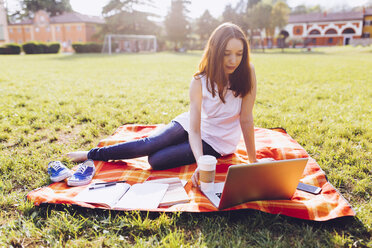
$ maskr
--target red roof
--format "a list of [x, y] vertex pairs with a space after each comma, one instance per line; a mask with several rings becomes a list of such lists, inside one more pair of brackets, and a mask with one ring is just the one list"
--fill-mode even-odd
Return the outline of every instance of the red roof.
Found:
[[28, 24], [32, 25], [33, 24], [33, 20], [31, 19], [26, 19], [28, 20], [23, 20], [19, 22], [13, 23], [9, 23], [9, 25], [23, 25]]
[[297, 23], [318, 22], [326, 22], [337, 21], [358, 20], [363, 20], [363, 14], [362, 10], [357, 12], [347, 12], [329, 13], [323, 12], [325, 13], [310, 13], [302, 14], [290, 15], [289, 18], [288, 23]]
[[[85, 15], [77, 12], [66, 12], [62, 14], [57, 16], [50, 17], [50, 22], [51, 24], [62, 23], [92, 23], [101, 24], [105, 23], [104, 19], [102, 17]], [[33, 19], [26, 19], [28, 20], [23, 20], [19, 22], [9, 24], [13, 25], [33, 24]]]
[[86, 15], [76, 12], [69, 12], [61, 15], [50, 17], [50, 23], [74, 23], [78, 22], [91, 23], [95, 23], [102, 24], [105, 22], [103, 18], [96, 16], [92, 16]]

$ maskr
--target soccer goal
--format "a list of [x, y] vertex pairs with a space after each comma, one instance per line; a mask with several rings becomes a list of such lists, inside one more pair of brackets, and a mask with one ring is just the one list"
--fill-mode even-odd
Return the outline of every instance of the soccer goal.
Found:
[[157, 43], [156, 36], [152, 35], [126, 35], [110, 34], [105, 35], [104, 44], [102, 48], [102, 53], [106, 53], [110, 54], [115, 53], [128, 53], [149, 52], [156, 52], [157, 48]]

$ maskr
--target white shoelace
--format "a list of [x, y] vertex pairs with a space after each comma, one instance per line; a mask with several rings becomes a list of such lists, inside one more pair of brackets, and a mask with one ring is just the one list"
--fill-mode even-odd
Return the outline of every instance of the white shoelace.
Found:
[[52, 164], [52, 167], [57, 171], [61, 168], [62, 168], [61, 164], [57, 162], [56, 162]]
[[83, 164], [81, 165], [80, 165], [77, 171], [76, 172], [76, 173], [80, 173], [83, 174], [87, 168], [88, 166], [86, 163], [85, 165]]

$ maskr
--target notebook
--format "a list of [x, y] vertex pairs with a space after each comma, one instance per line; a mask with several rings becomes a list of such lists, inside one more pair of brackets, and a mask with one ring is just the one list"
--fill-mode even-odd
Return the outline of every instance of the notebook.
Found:
[[118, 183], [114, 185], [109, 187], [104, 187], [92, 190], [87, 187], [74, 198], [75, 201], [80, 201], [90, 203], [98, 204], [103, 206], [107, 208], [118, 210], [139, 209], [154, 209], [158, 207], [166, 192], [169, 186], [170, 185], [164, 184], [153, 184], [155, 185], [141, 183], [135, 184], [131, 186], [127, 183]]
[[177, 177], [167, 178], [161, 177], [151, 176], [143, 183], [156, 183], [165, 184], [169, 185], [169, 186], [163, 198], [159, 204], [159, 207], [166, 207], [171, 206], [176, 204], [187, 203], [191, 200], [190, 199], [184, 187], [186, 185], [187, 181], [183, 180], [181, 180]]
[[215, 183], [214, 191], [207, 192], [203, 192], [215, 207], [219, 209], [223, 209], [237, 205], [249, 201], [264, 200], [289, 199], [293, 196], [308, 160], [308, 158], [302, 158], [298, 159], [282, 160], [275, 161], [261, 162], [253, 164], [249, 164], [231, 165], [228, 170], [225, 182], [221, 183]]

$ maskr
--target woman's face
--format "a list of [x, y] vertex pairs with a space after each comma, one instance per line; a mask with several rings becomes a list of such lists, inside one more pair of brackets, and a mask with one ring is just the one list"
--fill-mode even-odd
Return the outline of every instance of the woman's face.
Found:
[[243, 55], [243, 48], [244, 50], [243, 42], [239, 39], [233, 38], [228, 41], [224, 53], [224, 70], [227, 75], [232, 74], [236, 69], [239, 65], [242, 59]]

